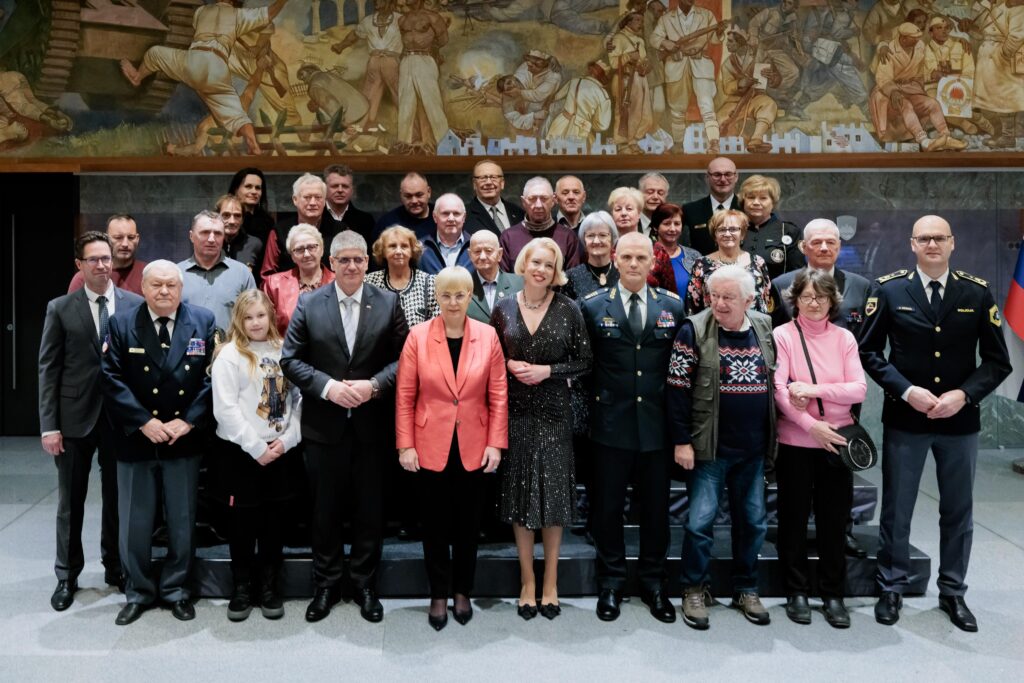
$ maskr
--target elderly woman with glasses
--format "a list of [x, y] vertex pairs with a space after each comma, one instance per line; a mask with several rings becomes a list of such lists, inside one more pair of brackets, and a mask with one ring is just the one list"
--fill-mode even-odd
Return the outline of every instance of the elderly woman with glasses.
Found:
[[286, 242], [286, 247], [296, 265], [289, 270], [270, 275], [263, 280], [262, 289], [270, 299], [276, 311], [276, 326], [281, 335], [285, 334], [290, 320], [301, 294], [331, 283], [335, 280], [334, 272], [321, 264], [324, 248], [322, 235], [316, 227], [306, 224], [299, 224], [290, 229]]
[[594, 291], [603, 287], [614, 287], [618, 281], [618, 273], [611, 258], [614, 246], [618, 239], [618, 232], [613, 218], [607, 211], [596, 211], [586, 216], [581, 223], [578, 232], [580, 242], [585, 246], [587, 258], [585, 262], [566, 271], [567, 284], [561, 289], [564, 295], [574, 300], [579, 300]]
[[836, 460], [837, 448], [847, 442], [836, 430], [853, 422], [851, 407], [865, 400], [866, 382], [854, 334], [829, 321], [839, 310], [842, 299], [832, 275], [808, 268], [796, 272], [791, 288], [784, 293], [796, 314], [795, 319], [773, 330], [777, 353], [777, 365], [774, 376], [775, 398], [779, 412], [777, 428], [779, 451], [776, 462], [779, 528], [778, 550], [787, 590], [786, 616], [798, 624], [809, 624], [812, 616], [808, 600], [811, 585], [807, 552], [808, 519], [813, 506], [818, 551], [817, 580], [825, 619], [834, 628], [848, 628], [851, 620], [843, 601], [846, 573], [845, 543], [846, 523], [852, 502], [852, 472]]
[[368, 273], [365, 279], [367, 283], [398, 294], [408, 323], [410, 327], [439, 315], [439, 310], [435, 295], [434, 284], [435, 276], [415, 268], [424, 250], [414, 232], [397, 224], [384, 230], [372, 246], [373, 259], [384, 269]]
[[749, 224], [742, 246], [751, 254], [764, 258], [770, 277], [774, 278], [784, 273], [804, 267], [807, 263], [799, 247], [801, 232], [795, 224], [780, 219], [776, 212], [781, 198], [780, 183], [774, 178], [754, 174], [744, 181], [738, 193]]
[[685, 299], [687, 314], [692, 315], [705, 309], [711, 305], [710, 291], [707, 286], [707, 279], [718, 269], [727, 265], [738, 265], [750, 272], [754, 279], [755, 286], [752, 308], [761, 313], [768, 313], [771, 299], [770, 278], [764, 259], [757, 255], [753, 255], [743, 250], [741, 245], [746, 235], [748, 220], [744, 213], [734, 210], [726, 210], [714, 214], [709, 223], [708, 229], [714, 237], [717, 247], [715, 251], [698, 259], [694, 263]]

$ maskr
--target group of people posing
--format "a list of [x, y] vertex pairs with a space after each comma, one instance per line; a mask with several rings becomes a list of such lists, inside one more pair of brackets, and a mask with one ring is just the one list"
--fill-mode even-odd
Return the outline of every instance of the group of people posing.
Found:
[[[498, 164], [483, 160], [473, 168], [474, 199], [445, 193], [434, 202], [424, 177], [409, 173], [401, 183], [401, 205], [376, 221], [352, 205], [353, 171], [341, 165], [300, 177], [292, 187], [296, 214], [272, 220], [258, 169], [240, 170], [214, 210], [197, 213], [189, 230], [194, 255], [180, 263], [135, 260], [139, 229], [129, 215], [112, 216], [106, 233], [84, 232], [74, 245], [78, 272], [69, 293], [49, 303], [40, 354], [40, 412], [43, 448], [56, 458], [59, 481], [55, 610], [71, 606], [84, 562], [80, 535], [91, 454], [99, 450], [104, 496], [101, 548], [106, 581], [127, 593], [116, 623], [127, 624], [162, 602], [181, 620], [195, 618], [189, 587], [200, 463], [204, 456], [228, 513], [233, 593], [226, 614], [239, 622], [257, 606], [266, 618], [279, 618], [284, 505], [303, 486], [310, 501], [314, 595], [304, 615], [311, 623], [325, 618], [344, 594], [371, 623], [385, 615], [378, 594], [387, 468], [400, 463], [419, 524], [430, 591], [429, 624], [469, 620], [481, 523], [490, 516], [512, 526], [520, 560], [519, 616], [559, 616], [557, 569], [563, 529], [577, 521], [577, 463], [586, 463], [590, 529], [597, 555], [598, 618], [616, 620], [628, 579], [622, 516], [629, 483], [640, 529], [638, 576], [641, 598], [657, 620], [676, 621], [667, 574], [669, 486], [674, 464], [685, 470], [690, 504], [682, 548], [682, 620], [697, 630], [710, 626], [709, 567], [719, 504], [727, 494], [731, 518], [734, 607], [755, 625], [771, 621], [758, 595], [758, 555], [766, 533], [765, 472], [778, 479], [779, 549], [787, 590], [786, 615], [796, 623], [811, 623], [810, 593], [819, 593], [826, 622], [840, 629], [851, 624], [844, 602], [846, 552], [863, 552], [848, 535], [853, 476], [835, 455], [866, 394], [865, 370], [885, 391], [882, 502], [876, 620], [895, 624], [909, 577], [910, 522], [925, 456], [932, 450], [941, 482], [940, 606], [962, 630], [978, 629], [963, 596], [971, 539], [972, 486], [981, 401], [1010, 371], [999, 312], [984, 280], [948, 266], [955, 242], [949, 223], [935, 215], [916, 221], [909, 241], [917, 266], [869, 281], [835, 267], [842, 243], [836, 223], [820, 217], [799, 228], [778, 218], [779, 182], [756, 174], [741, 184], [733, 161], [716, 157], [707, 168], [708, 195], [682, 206], [668, 202], [669, 181], [655, 172], [610, 193], [607, 210], [584, 214], [585, 192], [578, 177], [527, 180], [519, 206], [503, 200], [504, 176]], [[158, 578], [151, 571], [153, 526], [162, 505], [169, 544]], [[808, 570], [808, 518], [813, 509], [819, 558], [816, 583]], [[538, 529], [545, 557], [540, 582], [533, 572]]]

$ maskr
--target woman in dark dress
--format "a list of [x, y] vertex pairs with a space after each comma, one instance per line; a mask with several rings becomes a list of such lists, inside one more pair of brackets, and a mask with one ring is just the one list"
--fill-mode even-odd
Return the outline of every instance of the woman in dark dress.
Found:
[[571, 299], [578, 301], [598, 288], [615, 286], [618, 281], [618, 274], [611, 257], [614, 245], [618, 239], [618, 233], [614, 220], [610, 214], [604, 211], [596, 211], [586, 216], [581, 223], [578, 232], [580, 242], [585, 245], [587, 261], [566, 271], [567, 284], [562, 288], [562, 293]]
[[582, 314], [572, 300], [551, 290], [553, 286], [564, 285], [563, 257], [557, 244], [549, 238], [536, 238], [526, 245], [516, 260], [515, 272], [524, 277], [524, 289], [515, 296], [498, 301], [490, 318], [503, 347], [508, 373], [509, 413], [509, 450], [502, 462], [500, 519], [513, 525], [519, 557], [522, 583], [518, 614], [526, 620], [536, 616], [536, 578], [533, 571], [535, 530], [541, 528], [545, 559], [540, 614], [552, 620], [560, 613], [557, 591], [557, 567], [563, 527], [575, 521], [575, 479], [572, 442], [573, 432], [568, 380], [588, 372], [593, 357]]
[[[242, 203], [244, 216], [242, 228], [248, 234], [259, 238], [265, 246], [269, 234], [275, 224], [275, 219], [268, 209], [268, 198], [265, 177], [260, 169], [253, 167], [248, 167], [240, 170], [234, 175], [229, 185], [228, 193], [237, 196]], [[257, 263], [262, 263], [262, 254], [260, 254]]]

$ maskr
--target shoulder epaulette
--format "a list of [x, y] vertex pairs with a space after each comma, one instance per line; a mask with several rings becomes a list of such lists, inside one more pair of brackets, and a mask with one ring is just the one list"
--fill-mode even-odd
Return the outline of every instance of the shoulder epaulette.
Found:
[[681, 301], [681, 297], [675, 292], [662, 288], [658, 287], [656, 289], [659, 294], [664, 294], [670, 297]]
[[588, 300], [597, 296], [604, 293], [607, 293], [609, 288], [605, 287], [594, 291], [584, 296], [584, 300]]
[[958, 271], [954, 271], [954, 275], [960, 278], [971, 281], [984, 287], [988, 287], [988, 282], [983, 279], [961, 270], [956, 270]]
[[879, 284], [883, 284], [891, 280], [907, 276], [910, 271], [906, 269], [901, 269], [894, 272], [878, 277], [876, 280]]

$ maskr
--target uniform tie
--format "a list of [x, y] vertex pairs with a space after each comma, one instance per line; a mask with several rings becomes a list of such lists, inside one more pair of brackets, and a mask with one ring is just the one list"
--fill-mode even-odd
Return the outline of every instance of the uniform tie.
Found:
[[936, 319], [937, 319], [940, 311], [942, 300], [940, 293], [941, 283], [938, 281], [934, 280], [929, 283], [929, 286], [932, 290], [930, 299], [931, 309]]
[[628, 321], [631, 329], [635, 337], [639, 338], [642, 333], [643, 327], [639, 305], [640, 299], [638, 293], [633, 293], [630, 298], [630, 310], [628, 316]]
[[162, 316], [157, 318], [159, 325], [158, 337], [162, 352], [165, 358], [169, 350], [171, 344], [171, 340], [168, 325], [170, 321], [170, 317]]
[[109, 327], [109, 315], [107, 307], [107, 298], [104, 296], [99, 296], [96, 300], [99, 316], [99, 339], [102, 345], [108, 335]]

